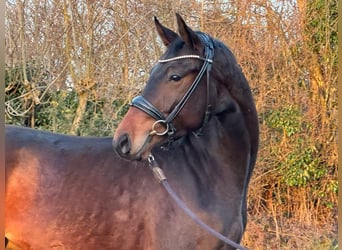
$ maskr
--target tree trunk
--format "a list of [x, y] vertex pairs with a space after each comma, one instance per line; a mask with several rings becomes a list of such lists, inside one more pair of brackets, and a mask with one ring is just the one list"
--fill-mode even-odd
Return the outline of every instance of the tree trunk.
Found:
[[84, 115], [87, 106], [88, 96], [89, 95], [87, 91], [83, 91], [79, 93], [78, 94], [78, 104], [75, 115], [73, 121], [70, 131], [71, 134], [74, 135], [79, 135], [79, 130], [80, 124]]
[[25, 20], [24, 7], [25, 9], [24, 2], [19, 1], [18, 4], [18, 12], [20, 28], [20, 36], [19, 36], [21, 48], [21, 53], [22, 75], [22, 82], [26, 90], [29, 94], [26, 100], [28, 101], [23, 102], [23, 108], [24, 112], [28, 111], [27, 114], [28, 114], [26, 119], [24, 123], [27, 126], [34, 127], [34, 106], [40, 104], [39, 94], [35, 87], [35, 85], [34, 81], [29, 81], [27, 75], [27, 64], [26, 51], [25, 28]]

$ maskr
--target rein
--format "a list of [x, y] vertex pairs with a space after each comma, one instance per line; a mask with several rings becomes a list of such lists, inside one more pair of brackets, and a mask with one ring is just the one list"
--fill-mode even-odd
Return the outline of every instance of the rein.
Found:
[[154, 176], [164, 187], [169, 194], [174, 200], [179, 207], [201, 227], [208, 232], [225, 243], [237, 249], [242, 250], [248, 250], [248, 248], [246, 248], [229, 239], [206, 224], [191, 211], [188, 207], [178, 196], [173, 190], [169, 184], [165, 175], [163, 171], [158, 165], [153, 155], [151, 153], [148, 158], [149, 165], [150, 167], [153, 172]]

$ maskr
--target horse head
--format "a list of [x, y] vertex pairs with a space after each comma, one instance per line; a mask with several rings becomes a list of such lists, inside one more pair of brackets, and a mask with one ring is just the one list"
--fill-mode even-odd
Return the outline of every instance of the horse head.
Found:
[[158, 35], [167, 49], [158, 62], [151, 70], [149, 79], [142, 93], [131, 101], [130, 108], [119, 125], [115, 133], [113, 143], [115, 149], [121, 157], [132, 159], [146, 158], [153, 148], [175, 140], [189, 134], [199, 135], [211, 116], [219, 114], [228, 109], [235, 111], [239, 109], [237, 101], [232, 98], [227, 82], [234, 81], [234, 75], [237, 65], [234, 57], [228, 49], [220, 42], [201, 32], [192, 30], [184, 21], [181, 16], [176, 14], [179, 34], [165, 27], [155, 17], [155, 24]]

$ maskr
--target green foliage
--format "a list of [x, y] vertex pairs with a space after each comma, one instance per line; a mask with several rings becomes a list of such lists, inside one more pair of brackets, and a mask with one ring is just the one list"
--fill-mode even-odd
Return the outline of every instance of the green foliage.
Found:
[[[308, 46], [311, 48], [314, 53], [318, 54], [323, 57], [327, 57], [322, 60], [323, 65], [329, 59], [334, 59], [334, 53], [327, 53], [327, 50], [337, 51], [338, 40], [337, 33], [337, 19], [338, 15], [337, 6], [337, 0], [310, 0], [308, 4], [306, 32], [310, 40], [307, 41]], [[334, 61], [334, 65], [337, 66], [337, 56]]]
[[[329, 30], [329, 27], [336, 25], [337, 17], [338, 16], [337, 9], [337, 0], [310, 0], [308, 7], [307, 20], [308, 20], [306, 29], [309, 34], [311, 34], [311, 45], [315, 45], [330, 44], [331, 47], [335, 47], [337, 44], [337, 34], [336, 30]], [[315, 51], [316, 49], [317, 53], [319, 48], [315, 47]]]
[[[324, 206], [329, 209], [333, 209], [336, 205], [333, 197], [338, 193], [338, 183], [334, 173], [334, 166], [329, 166], [324, 159], [324, 149], [319, 143], [310, 136], [315, 128], [307, 122], [307, 118], [302, 110], [297, 105], [289, 105], [281, 108], [270, 110], [263, 115], [265, 125], [268, 127], [271, 138], [275, 139], [273, 146], [268, 146], [270, 158], [277, 159], [274, 166], [277, 170], [277, 179], [282, 186], [281, 190], [287, 190], [287, 188], [298, 189], [302, 188], [307, 190], [307, 195], [311, 201]], [[286, 194], [281, 200], [287, 200]]]
[[[6, 119], [6, 123], [14, 124], [19, 125], [30, 125], [30, 120], [32, 116], [39, 111], [44, 104], [34, 104], [32, 97], [32, 90], [36, 94], [40, 94], [43, 90], [45, 85], [47, 85], [46, 80], [50, 74], [44, 72], [43, 67], [39, 62], [33, 60], [26, 63], [25, 68], [25, 75], [27, 79], [26, 87], [24, 83], [25, 79], [24, 74], [24, 69], [23, 65], [19, 64], [12, 67], [5, 67], [5, 101]], [[49, 99], [45, 96], [39, 100], [42, 103], [46, 103]], [[31, 87], [34, 85], [34, 89]]]
[[105, 119], [104, 112], [104, 106], [107, 100], [103, 99], [102, 100], [90, 101], [88, 101], [86, 111], [83, 117], [82, 122], [79, 129], [79, 133], [82, 135], [93, 136], [112, 136], [113, 132], [112, 129], [113, 125], [113, 121], [109, 121]]
[[317, 156], [317, 150], [313, 147], [304, 148], [298, 147], [295, 151], [288, 154], [284, 162], [280, 163], [280, 173], [282, 177], [283, 182], [290, 186], [301, 187], [306, 187], [310, 183], [312, 183], [318, 180], [322, 177], [326, 175], [327, 169], [321, 166], [319, 160]]
[[10, 68], [6, 68], [5, 71], [5, 85], [7, 92], [6, 90], [5, 100], [7, 101], [12, 98], [16, 98], [25, 93], [25, 89], [22, 83], [23, 79], [22, 74], [22, 67], [21, 65]]
[[[25, 113], [25, 108], [22, 96], [25, 95], [26, 91], [21, 81], [15, 81], [10, 76], [10, 70], [8, 70], [6, 76], [6, 86], [12, 83], [10, 91], [6, 92], [6, 101], [12, 108], [16, 107], [16, 113], [22, 113], [26, 115], [11, 114], [6, 112], [6, 124], [24, 125], [28, 125], [26, 121], [30, 116], [34, 116], [35, 128], [60, 133], [69, 134], [73, 119], [77, 108], [78, 102], [77, 93], [73, 90], [52, 90], [47, 92], [40, 104], [32, 106], [32, 109]], [[79, 135], [88, 136], [107, 136], [112, 135], [115, 121], [108, 121], [104, 116], [103, 112], [106, 101], [107, 100], [103, 99], [102, 100], [88, 101], [86, 110], [79, 129]], [[123, 110], [118, 114], [122, 115]]]
[[[291, 106], [273, 110], [270, 110], [265, 116], [265, 121], [266, 125], [278, 134], [277, 141], [280, 142], [284, 140], [292, 150], [286, 152], [284, 157], [286, 157], [279, 162], [279, 172], [282, 182], [289, 186], [296, 187], [306, 187], [320, 179], [328, 173], [327, 167], [326, 167], [321, 164], [320, 159], [319, 152], [313, 142], [304, 136], [309, 133], [311, 129], [304, 121], [304, 116], [299, 107], [291, 105]], [[274, 150], [277, 152], [282, 152], [285, 146], [280, 143], [277, 149]]]
[[265, 121], [266, 123], [269, 127], [274, 129], [279, 132], [282, 132], [288, 136], [291, 136], [299, 132], [300, 132], [302, 125], [302, 116], [297, 106], [291, 106], [287, 107], [276, 110], [271, 110], [265, 114]]
[[[39, 112], [36, 116], [36, 126], [41, 129], [54, 131], [55, 132], [68, 134], [77, 108], [78, 100], [76, 92], [72, 90], [59, 90], [51, 93], [49, 102], [41, 108]], [[81, 122], [79, 130], [79, 135], [86, 136], [107, 136], [112, 135], [112, 126], [111, 122], [106, 120], [103, 113], [104, 105], [107, 100], [101, 99], [103, 100], [89, 101], [87, 103], [86, 111]]]
[[71, 126], [73, 117], [77, 107], [77, 97], [75, 91], [61, 90], [57, 90], [49, 93], [49, 102], [41, 106], [40, 110], [36, 114], [35, 119], [36, 125], [39, 129], [48, 130], [55, 132], [63, 133], [67, 134]]
[[129, 105], [127, 105], [125, 100], [123, 99], [117, 99], [112, 102], [113, 111], [114, 110], [116, 110], [118, 120], [121, 120], [123, 117], [127, 112], [129, 108]]

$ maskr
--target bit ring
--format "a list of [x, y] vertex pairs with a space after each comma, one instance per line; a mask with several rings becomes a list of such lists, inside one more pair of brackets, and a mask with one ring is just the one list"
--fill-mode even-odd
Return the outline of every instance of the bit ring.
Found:
[[[150, 134], [154, 135], [158, 135], [161, 136], [166, 134], [169, 130], [169, 124], [164, 120], [157, 120], [152, 126], [152, 130]], [[155, 127], [159, 124], [162, 124], [162, 126], [165, 126], [165, 130], [161, 132], [158, 132]]]

